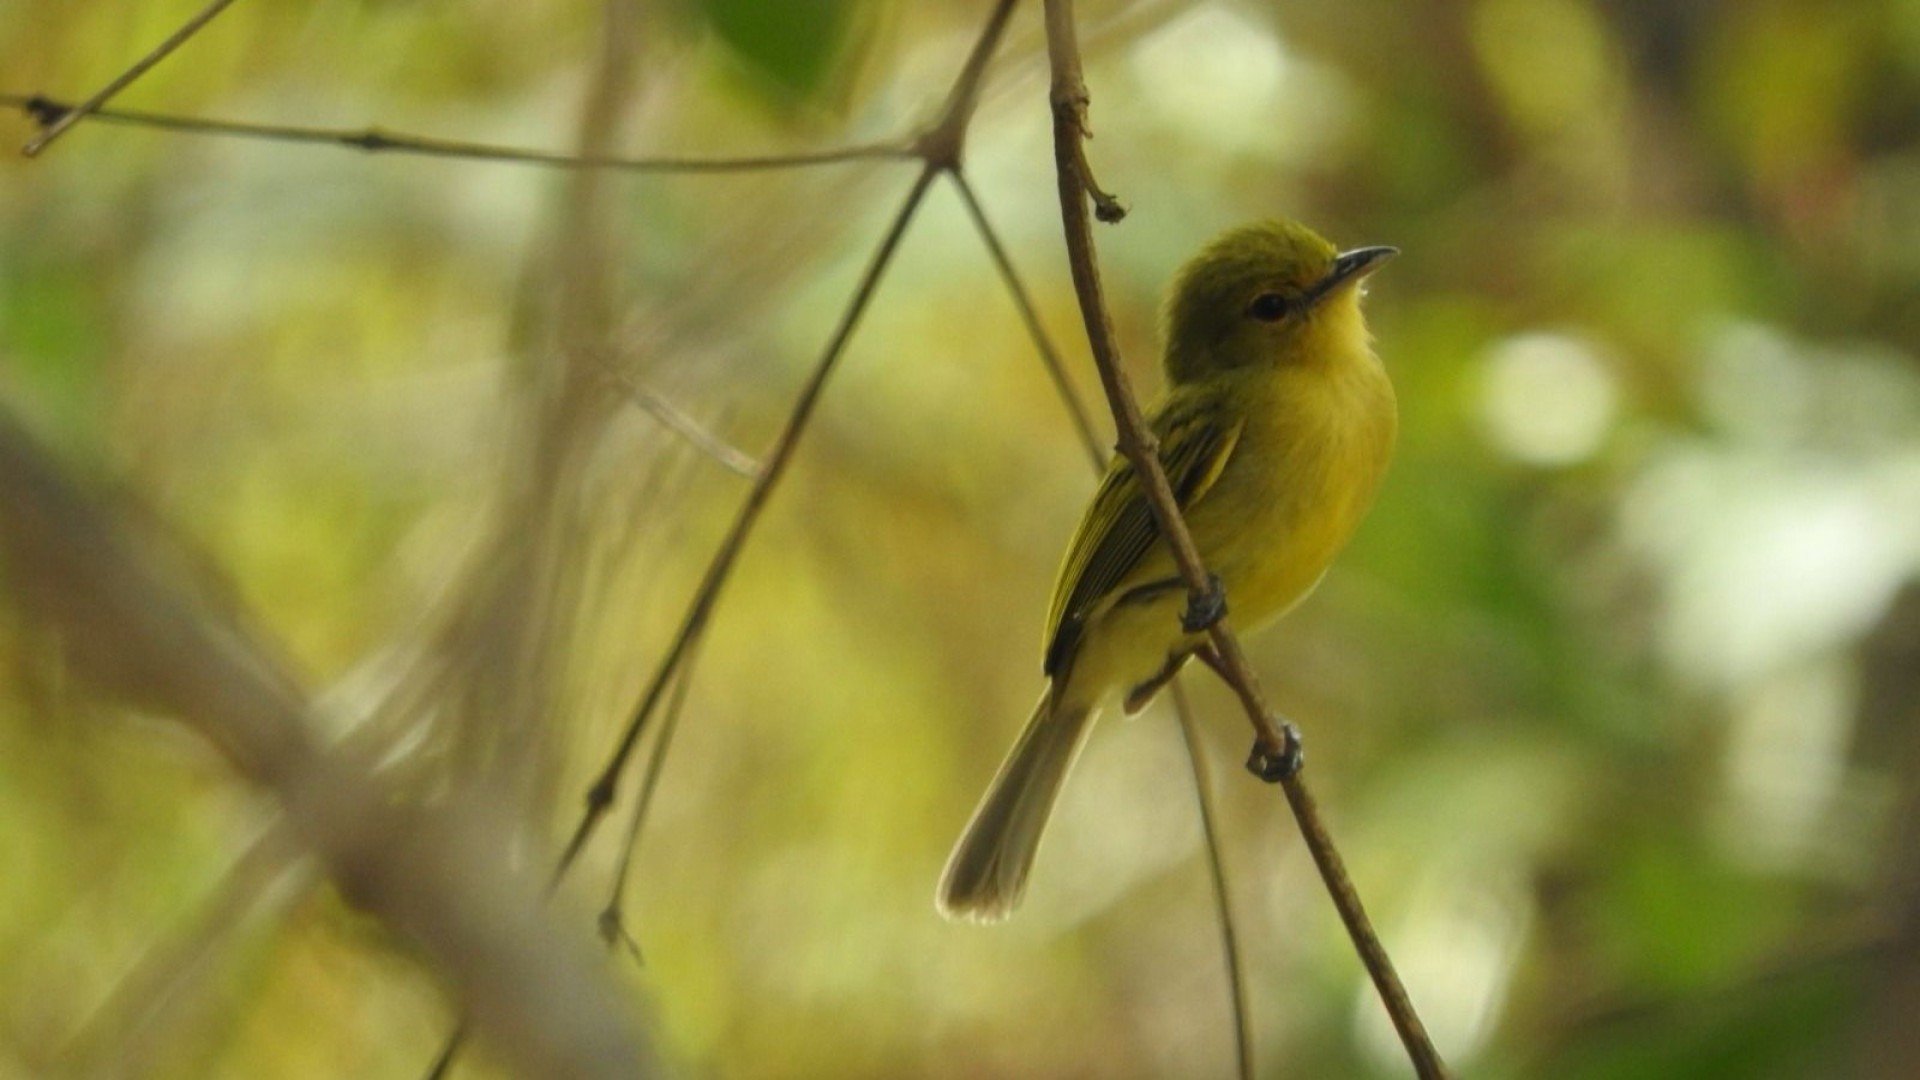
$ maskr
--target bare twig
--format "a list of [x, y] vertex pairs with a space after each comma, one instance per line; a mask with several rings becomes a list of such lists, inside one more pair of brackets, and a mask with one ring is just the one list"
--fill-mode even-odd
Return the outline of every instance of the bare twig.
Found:
[[[377, 128], [349, 129], [243, 123], [140, 111], [95, 108], [92, 114], [96, 120], [191, 134], [325, 145], [373, 153], [389, 152], [424, 156], [572, 169], [691, 174], [774, 170], [877, 160], [916, 160], [919, 154], [906, 143], [876, 143], [795, 153], [717, 157], [569, 154], [385, 131]], [[42, 95], [0, 94], [0, 105], [20, 108], [47, 131], [71, 123], [79, 108]]]
[[707, 567], [667, 651], [655, 671], [611, 755], [587, 793], [585, 809], [553, 872], [556, 882], [566, 874], [616, 797], [620, 776], [672, 676], [685, 659], [691, 645], [709, 619], [745, 543], [779, 480], [783, 477], [827, 381], [873, 295], [914, 214], [937, 173], [932, 166], [924, 166], [868, 265], [849, 305], [802, 391], [754, 484]]
[[274, 794], [296, 836], [320, 854], [344, 896], [414, 943], [443, 972], [473, 1015], [524, 1075], [627, 1078], [650, 1068], [651, 1055], [620, 1004], [620, 995], [577, 938], [542, 917], [534, 889], [505, 860], [476, 806], [409, 806], [383, 779], [320, 743], [307, 697], [285, 670], [276, 651], [204, 591], [156, 545], [136, 542], [115, 516], [68, 481], [9, 416], [0, 417], [0, 557], [24, 611], [63, 639], [73, 669], [102, 691], [180, 719], [213, 743], [240, 773]]
[[[548, 880], [549, 894], [565, 878], [616, 798], [620, 778], [666, 688], [686, 664], [771, 493], [783, 477], [828, 380], [875, 292], [925, 195], [941, 172], [959, 168], [966, 129], [978, 99], [978, 83], [984, 76], [986, 64], [1003, 33], [1015, 0], [997, 1], [937, 119], [910, 142], [910, 154], [921, 161], [920, 171], [868, 264], [821, 357], [800, 392], [776, 441], [757, 473], [754, 483], [706, 568], [671, 643], [642, 692], [641, 699], [600, 773], [587, 791], [584, 809]], [[465, 1020], [459, 1022], [428, 1071], [426, 1080], [437, 1080], [449, 1071], [464, 1038]], [[630, 834], [636, 838], [645, 821], [641, 813]]]
[[609, 946], [624, 941], [638, 960], [640, 951], [637, 941], [626, 923], [624, 912], [626, 891], [636, 850], [664, 769], [664, 763], [689, 694], [704, 634], [691, 643], [687, 656], [679, 670], [672, 696], [668, 702], [646, 764], [627, 835], [613, 879], [612, 889], [600, 916], [600, 933]]
[[800, 393], [753, 486], [708, 565], [666, 653], [655, 670], [615, 748], [587, 794], [586, 807], [556, 867], [555, 881], [566, 873], [614, 800], [621, 773], [672, 677], [685, 658], [691, 644], [710, 617], [733, 566], [772, 491], [782, 477], [827, 382], [933, 180], [943, 171], [958, 166], [967, 121], [977, 101], [977, 89], [964, 86], [983, 77], [986, 64], [1004, 29], [1015, 0], [998, 0], [960, 75], [941, 116], [913, 144], [923, 159], [921, 170], [868, 265], [823, 354]]
[[62, 115], [44, 124], [44, 129], [22, 147], [22, 153], [28, 157], [35, 157], [68, 130], [87, 116], [98, 113], [102, 106], [196, 34], [234, 2], [234, 0], [211, 0], [205, 7], [185, 22], [155, 48], [77, 106], [63, 110]]
[[1253, 1080], [1255, 1058], [1248, 992], [1243, 971], [1237, 930], [1219, 837], [1219, 824], [1213, 803], [1211, 771], [1207, 763], [1196, 717], [1182, 677], [1176, 677], [1170, 686], [1177, 722], [1188, 758], [1208, 857], [1207, 861], [1230, 994], [1238, 1073], [1241, 1080]]
[[[1248, 997], [1240, 957], [1236, 924], [1227, 889], [1224, 862], [1210, 780], [1198, 737], [1197, 721], [1183, 684], [1177, 677], [1172, 686], [1173, 705], [1191, 766], [1223, 950], [1223, 960], [1231, 1001], [1238, 1073], [1243, 1080], [1249, 1080], [1255, 1071]], [[1088, 412], [1068, 378], [1058, 352], [1042, 324], [1023, 281], [999, 239], [963, 170], [955, 170], [952, 176], [973, 221], [1019, 311], [1059, 395], [1079, 431], [1096, 476], [1104, 470], [1107, 459]]]
[[1064, 363], [1042, 323], [1030, 294], [1012, 264], [1011, 260], [964, 171], [956, 168], [951, 175], [972, 220], [1025, 324], [1050, 378], [1067, 410], [1097, 472], [1105, 467], [1107, 453], [1087, 409], [1074, 389]]
[[[1150, 433], [1120, 362], [1098, 270], [1089, 215], [1089, 201], [1105, 208], [1104, 219], [1117, 204], [1094, 183], [1084, 153], [1088, 99], [1074, 27], [1071, 0], [1045, 0], [1056, 167], [1069, 261], [1088, 337], [1119, 435], [1119, 449], [1131, 462], [1192, 598], [1192, 610], [1201, 611], [1218, 602], [1217, 584], [1207, 573], [1168, 484]], [[1257, 736], [1248, 766], [1264, 779], [1281, 783], [1313, 859], [1418, 1075], [1424, 1080], [1448, 1075], [1373, 928], [1301, 776], [1298, 734], [1268, 711], [1256, 678], [1224, 615], [1212, 621], [1209, 637], [1230, 685], [1243, 704]]]

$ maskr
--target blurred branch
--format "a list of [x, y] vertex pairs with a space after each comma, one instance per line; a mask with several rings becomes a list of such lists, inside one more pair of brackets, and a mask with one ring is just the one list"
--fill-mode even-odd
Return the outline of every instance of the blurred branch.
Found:
[[[351, 129], [243, 123], [141, 111], [92, 109], [96, 120], [191, 134], [323, 145], [374, 153], [390, 153], [572, 169], [695, 174], [798, 168], [870, 160], [914, 160], [918, 154], [906, 143], [877, 143], [796, 153], [717, 157], [656, 156], [635, 157], [605, 154], [569, 154], [385, 131], [377, 128]], [[0, 94], [0, 104], [18, 108], [48, 131], [70, 124], [80, 108], [42, 95]]]
[[883, 238], [818, 363], [803, 388], [756, 481], [710, 561], [666, 654], [655, 670], [636, 709], [603, 768], [587, 793], [586, 807], [554, 871], [554, 882], [564, 877], [616, 797], [620, 777], [650, 717], [659, 704], [666, 686], [688, 657], [693, 642], [708, 621], [736, 561], [773, 490], [783, 476], [828, 379], [874, 293], [913, 216], [938, 172], [933, 166], [924, 166]]
[[1881, 889], [1892, 923], [1887, 942], [1867, 968], [1866, 997], [1871, 1004], [1863, 1009], [1854, 1035], [1856, 1076], [1889, 1079], [1913, 1076], [1920, 1067], [1920, 1030], [1911, 1021], [1920, 1005], [1920, 779], [1920, 668], [1920, 583], [1909, 583], [1895, 598], [1861, 649], [1858, 725], [1863, 746], [1856, 751], [1865, 760], [1895, 764], [1903, 786], [1892, 822], [1889, 867]]
[[0, 546], [23, 612], [61, 635], [73, 671], [104, 691], [180, 719], [215, 744], [242, 774], [274, 794], [295, 834], [322, 857], [343, 896], [419, 947], [448, 978], [478, 1023], [525, 1076], [628, 1077], [650, 1069], [651, 1052], [619, 1008], [619, 994], [579, 940], [543, 919], [535, 890], [508, 863], [477, 808], [412, 806], [361, 765], [325, 748], [315, 736], [309, 702], [267, 645], [236, 615], [213, 603], [156, 545], [137, 543], [105, 508], [78, 492], [11, 419], [0, 413]]
[[252, 922], [278, 916], [307, 894], [319, 877], [312, 861], [304, 858], [283, 820], [275, 819], [228, 868], [188, 920], [145, 951], [68, 1042], [67, 1063], [71, 1075], [109, 1077], [137, 1075], [144, 1071], [132, 1063], [177, 1060], [163, 1050], [180, 1044], [182, 1031], [193, 1027], [192, 1014], [221, 951]]
[[642, 385], [624, 372], [609, 369], [607, 373], [609, 379], [617, 384], [636, 405], [723, 467], [746, 479], [756, 479], [762, 467], [754, 458], [703, 427], [697, 421], [659, 394]]
[[1230, 996], [1239, 1078], [1253, 1080], [1255, 1058], [1248, 992], [1242, 965], [1238, 935], [1219, 837], [1219, 829], [1212, 791], [1213, 785], [1196, 717], [1182, 677], [1176, 676], [1170, 687], [1178, 725], [1189, 762], [1208, 859], [1208, 865]]
[[[563, 673], [586, 598], [598, 591], [588, 576], [590, 530], [583, 523], [582, 471], [617, 411], [604, 379], [621, 376], [608, 355], [615, 350], [618, 300], [612, 269], [635, 245], [620, 226], [630, 218], [608, 172], [580, 169], [565, 176], [550, 237], [539, 246], [520, 330], [531, 359], [521, 369], [524, 437], [507, 458], [506, 486], [513, 494], [494, 533], [492, 565], [503, 571], [491, 583], [465, 655], [484, 661], [467, 678], [469, 724], [455, 736], [485, 767], [469, 778], [486, 786], [489, 798], [510, 797], [520, 825], [543, 833], [561, 778], [555, 749], [561, 726]], [[602, 155], [612, 145], [638, 96], [643, 40], [638, 0], [602, 0], [599, 45], [579, 103], [574, 142], [580, 156]], [[450, 1069], [465, 1042], [469, 1018], [462, 1014], [431, 1068], [437, 1077]], [[635, 529], [621, 528], [614, 543], [630, 543]], [[669, 430], [697, 429], [688, 421]]]
[[62, 109], [57, 117], [41, 121], [43, 130], [23, 146], [22, 153], [28, 157], [35, 157], [67, 131], [87, 116], [98, 114], [104, 104], [134, 82], [196, 34], [232, 4], [235, 0], [213, 0], [185, 22], [155, 48], [77, 106]]
[[1168, 484], [1157, 450], [1121, 364], [1101, 284], [1089, 217], [1089, 201], [1103, 220], [1116, 220], [1123, 208], [1094, 182], [1086, 157], [1088, 94], [1083, 77], [1070, 0], [1045, 0], [1056, 169], [1069, 262], [1088, 337], [1119, 435], [1119, 449], [1133, 466], [1190, 593], [1188, 625], [1206, 625], [1219, 670], [1240, 698], [1257, 735], [1249, 767], [1264, 780], [1281, 784], [1317, 867], [1418, 1074], [1424, 1080], [1448, 1075], [1368, 918], [1301, 776], [1301, 752], [1297, 733], [1268, 712], [1257, 679], [1227, 621], [1218, 580], [1207, 573]]
[[[1647, 993], [1641, 987], [1607, 992], [1574, 1002], [1563, 1010], [1519, 1063], [1520, 1075], [1554, 1075], [1556, 1063], [1579, 1053], [1582, 1046], [1633, 1041], [1635, 1031], [1655, 1030], [1665, 1026], [1692, 1027], [1705, 1017], [1738, 1014], [1771, 995], [1817, 979], [1857, 980], [1863, 971], [1871, 977], [1898, 945], [1895, 929], [1868, 920], [1830, 928], [1793, 943], [1780, 953], [1759, 959], [1750, 968], [1721, 982], [1679, 992]], [[1880, 1026], [1886, 1017], [1869, 1008], [1861, 1011], [1861, 1029], [1874, 1037], [1905, 1034]], [[1911, 1067], [1890, 1072], [1873, 1069], [1863, 1060], [1861, 1069], [1843, 1074], [1855, 1080], [1870, 1077], [1906, 1080], [1914, 1075]], [[1911, 1013], [1902, 1010], [1899, 1015], [1903, 1025]]]
[[[640, 172], [719, 173], [785, 168], [874, 159], [908, 159], [915, 156], [909, 147], [877, 144], [793, 155], [769, 155], [732, 158], [629, 158], [610, 155], [549, 153], [417, 136], [385, 133], [370, 128], [359, 131], [236, 123], [127, 110], [95, 109], [91, 110], [98, 120], [186, 133], [332, 145], [372, 152], [394, 151], [409, 154], [593, 170], [598, 169]], [[751, 479], [758, 467], [752, 458], [706, 430], [677, 407], [622, 372], [609, 372], [609, 377], [621, 385], [635, 403], [693, 446], [733, 472]], [[48, 132], [77, 118], [79, 108], [39, 95], [0, 94], [0, 105], [19, 108]]]

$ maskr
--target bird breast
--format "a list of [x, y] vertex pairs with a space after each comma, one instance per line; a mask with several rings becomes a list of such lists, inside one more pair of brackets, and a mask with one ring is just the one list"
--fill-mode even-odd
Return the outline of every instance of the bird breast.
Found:
[[1285, 612], [1312, 590], [1372, 505], [1392, 451], [1398, 422], [1392, 386], [1378, 360], [1368, 352], [1332, 369], [1290, 371], [1274, 381], [1265, 401], [1253, 403], [1239, 449], [1213, 491], [1195, 508], [1196, 542], [1227, 588], [1231, 613], [1237, 624], [1248, 630]]

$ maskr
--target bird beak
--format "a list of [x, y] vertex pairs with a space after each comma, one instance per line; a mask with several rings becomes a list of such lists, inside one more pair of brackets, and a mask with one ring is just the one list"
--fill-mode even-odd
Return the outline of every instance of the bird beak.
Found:
[[1399, 249], [1389, 246], [1370, 246], [1356, 249], [1339, 254], [1334, 261], [1331, 271], [1312, 288], [1311, 301], [1315, 302], [1337, 291], [1344, 285], [1360, 280], [1375, 270], [1389, 259], [1399, 253]]

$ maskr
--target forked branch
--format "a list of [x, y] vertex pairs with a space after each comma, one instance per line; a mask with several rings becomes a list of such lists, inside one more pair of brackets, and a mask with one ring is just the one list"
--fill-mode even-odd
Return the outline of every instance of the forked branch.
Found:
[[22, 147], [22, 153], [28, 157], [35, 157], [78, 122], [100, 110], [102, 106], [195, 35], [232, 4], [235, 0], [211, 0], [208, 4], [181, 25], [161, 43], [76, 107], [64, 109], [59, 116], [43, 122], [43, 130]]

